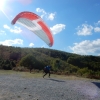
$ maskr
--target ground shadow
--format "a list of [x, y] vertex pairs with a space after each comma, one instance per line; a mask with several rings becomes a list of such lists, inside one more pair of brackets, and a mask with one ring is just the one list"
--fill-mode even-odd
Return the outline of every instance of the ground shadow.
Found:
[[91, 82], [94, 84], [98, 87], [100, 88], [100, 82]]
[[56, 79], [53, 79], [51, 78], [46, 80], [50, 80], [58, 82], [66, 82], [64, 81]]

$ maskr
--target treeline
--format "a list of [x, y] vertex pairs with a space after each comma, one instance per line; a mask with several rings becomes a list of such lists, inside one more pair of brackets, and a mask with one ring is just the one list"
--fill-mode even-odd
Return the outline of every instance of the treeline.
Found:
[[71, 74], [78, 75], [91, 78], [96, 78], [100, 79], [100, 58], [99, 56], [95, 56], [89, 55], [91, 56], [83, 55], [83, 56], [81, 55], [65, 52], [57, 50], [50, 49], [46, 48], [22, 48], [18, 47], [6, 46], [0, 45], [0, 69], [4, 69], [9, 70], [13, 69], [17, 70], [18, 69], [22, 70], [29, 69], [34, 69], [41, 70], [47, 65], [51, 65], [52, 67], [52, 73], [60, 74], [73, 75]]

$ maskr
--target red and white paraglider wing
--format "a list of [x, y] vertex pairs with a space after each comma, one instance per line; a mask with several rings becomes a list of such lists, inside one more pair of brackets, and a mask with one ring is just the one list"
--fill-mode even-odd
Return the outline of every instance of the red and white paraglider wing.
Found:
[[48, 45], [51, 47], [52, 46], [54, 41], [53, 42], [53, 38], [51, 30], [50, 30], [48, 26], [47, 28], [47, 26], [41, 18], [42, 17], [40, 17], [34, 13], [30, 12], [22, 12], [20, 13], [13, 19], [11, 23], [14, 24], [17, 22], [19, 24], [25, 27], [34, 33], [39, 37]]

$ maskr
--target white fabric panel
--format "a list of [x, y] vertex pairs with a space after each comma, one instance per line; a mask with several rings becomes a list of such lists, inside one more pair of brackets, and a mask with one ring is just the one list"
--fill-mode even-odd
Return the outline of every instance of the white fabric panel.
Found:
[[39, 19], [35, 21], [31, 21], [25, 18], [19, 18], [17, 21], [17, 23], [25, 27], [34, 33], [39, 37], [45, 42], [46, 42], [46, 44], [50, 46], [49, 43], [50, 45], [50, 41], [48, 37], [45, 32], [44, 32], [42, 28], [37, 22], [40, 21]]

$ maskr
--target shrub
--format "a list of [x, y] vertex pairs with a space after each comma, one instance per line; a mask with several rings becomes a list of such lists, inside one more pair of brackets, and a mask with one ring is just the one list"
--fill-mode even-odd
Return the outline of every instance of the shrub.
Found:
[[85, 76], [89, 74], [89, 72], [88, 68], [81, 68], [83, 69], [79, 69], [77, 72], [77, 74], [81, 76]]

